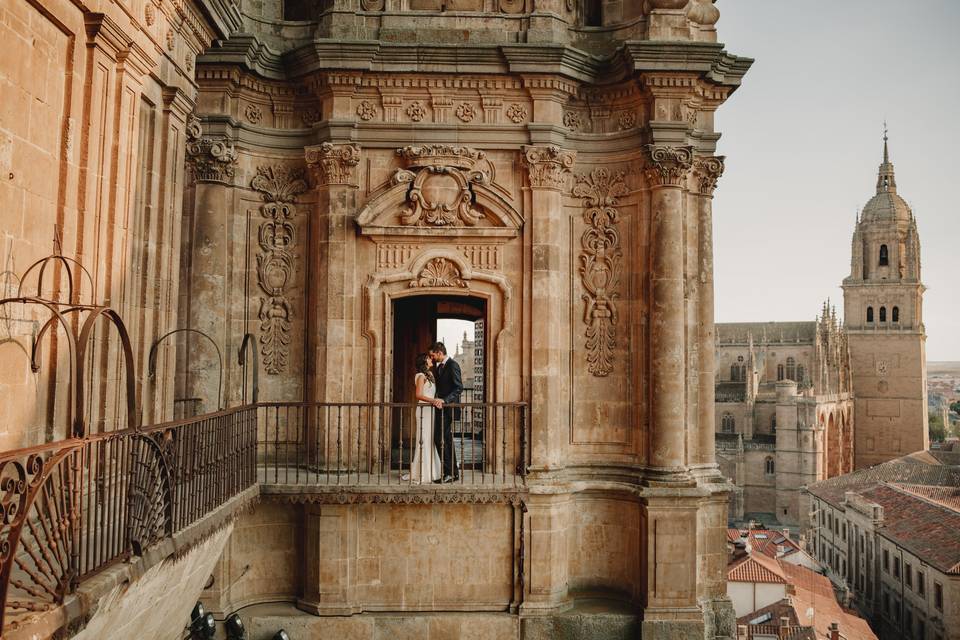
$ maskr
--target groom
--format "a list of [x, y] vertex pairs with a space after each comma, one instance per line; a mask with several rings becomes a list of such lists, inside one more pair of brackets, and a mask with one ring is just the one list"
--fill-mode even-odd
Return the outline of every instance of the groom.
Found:
[[460, 365], [447, 355], [446, 346], [441, 342], [436, 342], [429, 348], [429, 353], [436, 366], [436, 399], [435, 424], [442, 425], [440, 429], [434, 429], [434, 439], [437, 450], [441, 453], [443, 472], [442, 483], [451, 482], [459, 479], [453, 436], [452, 422], [456, 419], [460, 419], [461, 408], [444, 408], [444, 404], [459, 403], [463, 388]]

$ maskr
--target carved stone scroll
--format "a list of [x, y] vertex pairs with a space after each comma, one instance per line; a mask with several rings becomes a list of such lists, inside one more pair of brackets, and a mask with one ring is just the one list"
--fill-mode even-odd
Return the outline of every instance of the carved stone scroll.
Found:
[[296, 270], [294, 249], [296, 245], [297, 236], [294, 221], [296, 196], [306, 191], [307, 187], [303, 169], [278, 165], [257, 168], [257, 174], [251, 182], [251, 187], [261, 193], [265, 203], [259, 208], [265, 221], [260, 226], [258, 234], [259, 251], [256, 257], [257, 265], [257, 283], [265, 295], [261, 297], [258, 315], [260, 322], [260, 341], [265, 371], [269, 374], [279, 374], [285, 370], [288, 362], [291, 322], [293, 311], [291, 302], [288, 296], [288, 289]]
[[428, 261], [418, 276], [408, 284], [411, 288], [426, 287], [441, 287], [468, 288], [467, 282], [462, 277], [460, 270], [455, 263], [445, 258], [439, 257]]
[[397, 149], [397, 154], [405, 161], [407, 168], [398, 170], [393, 177], [394, 184], [411, 183], [407, 195], [407, 207], [400, 216], [400, 223], [407, 226], [430, 226], [439, 227], [474, 226], [485, 216], [474, 207], [475, 197], [471, 186], [475, 184], [490, 184], [493, 169], [483, 152], [471, 148], [442, 145], [427, 145]]
[[693, 149], [689, 146], [676, 147], [656, 145], [648, 145], [647, 149], [650, 161], [650, 165], [646, 170], [647, 179], [651, 184], [659, 186], [683, 186], [691, 168], [693, 160]]
[[602, 377], [612, 373], [616, 340], [617, 307], [615, 302], [619, 297], [619, 287], [623, 258], [620, 235], [617, 226], [621, 215], [616, 207], [618, 198], [627, 193], [624, 171], [612, 172], [604, 168], [596, 168], [588, 175], [577, 175], [573, 195], [584, 198], [585, 207], [584, 218], [587, 227], [581, 238], [582, 251], [579, 270], [585, 292], [582, 297], [585, 304], [584, 315], [588, 371], [595, 376]]
[[712, 196], [718, 181], [724, 170], [724, 162], [725, 158], [721, 156], [694, 159], [693, 169], [697, 182], [700, 195]]
[[566, 176], [575, 161], [576, 153], [563, 150], [556, 146], [551, 145], [547, 146], [527, 146], [523, 148], [523, 162], [528, 168], [529, 178], [531, 187], [560, 190], [564, 187]]
[[186, 150], [187, 165], [193, 178], [197, 182], [215, 182], [227, 184], [232, 184], [235, 175], [238, 156], [234, 147], [225, 137], [217, 137], [203, 136], [202, 128], [199, 119], [191, 115], [188, 120], [186, 128], [187, 145]]
[[337, 144], [325, 142], [319, 145], [305, 148], [305, 156], [306, 162], [318, 186], [341, 185], [357, 186], [357, 181], [354, 175], [354, 168], [359, 164], [360, 156], [360, 147], [354, 143], [344, 144]]

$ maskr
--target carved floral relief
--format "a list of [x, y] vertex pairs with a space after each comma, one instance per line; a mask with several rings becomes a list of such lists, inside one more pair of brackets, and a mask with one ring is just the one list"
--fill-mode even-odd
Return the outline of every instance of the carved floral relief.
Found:
[[468, 288], [467, 282], [462, 278], [460, 270], [456, 264], [447, 258], [440, 257], [429, 260], [416, 278], [409, 283], [410, 288], [424, 287], [441, 287]]
[[294, 249], [297, 241], [296, 227], [293, 221], [296, 211], [294, 204], [297, 195], [308, 190], [303, 168], [293, 168], [282, 165], [257, 167], [257, 174], [251, 182], [251, 187], [260, 192], [265, 202], [259, 209], [264, 220], [261, 224], [258, 233], [259, 251], [256, 256], [257, 268], [257, 284], [265, 295], [261, 296], [258, 317], [260, 321], [260, 344], [265, 370], [268, 374], [279, 374], [286, 370], [288, 362], [291, 326], [293, 311], [288, 289], [296, 270]]
[[407, 205], [400, 215], [401, 224], [407, 226], [428, 226], [439, 227], [474, 226], [485, 216], [475, 208], [472, 184], [489, 184], [491, 177], [491, 167], [483, 152], [468, 148], [445, 145], [427, 145], [399, 149], [397, 153], [405, 160], [408, 168], [398, 170], [393, 177], [394, 184], [410, 183], [406, 198]]
[[618, 198], [627, 193], [624, 171], [612, 172], [605, 168], [597, 168], [587, 175], [577, 175], [573, 195], [584, 198], [584, 221], [587, 226], [581, 238], [582, 253], [578, 270], [585, 292], [582, 296], [585, 305], [584, 316], [588, 370], [593, 376], [603, 377], [612, 373], [616, 340], [617, 309], [615, 301], [619, 298], [619, 286], [622, 269], [623, 253], [619, 229], [620, 214], [617, 208]]

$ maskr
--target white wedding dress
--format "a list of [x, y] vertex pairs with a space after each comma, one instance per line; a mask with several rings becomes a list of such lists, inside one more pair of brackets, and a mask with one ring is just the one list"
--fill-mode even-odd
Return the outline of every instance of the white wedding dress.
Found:
[[[442, 468], [440, 458], [435, 445], [433, 428], [434, 416], [434, 407], [421, 401], [416, 409], [417, 415], [417, 426], [413, 441], [413, 456], [411, 462], [410, 480], [414, 483], [428, 483], [441, 479]], [[435, 384], [428, 379], [425, 379], [422, 395], [434, 399], [436, 389]], [[421, 376], [426, 377], [421, 372], [415, 378], [415, 386]]]

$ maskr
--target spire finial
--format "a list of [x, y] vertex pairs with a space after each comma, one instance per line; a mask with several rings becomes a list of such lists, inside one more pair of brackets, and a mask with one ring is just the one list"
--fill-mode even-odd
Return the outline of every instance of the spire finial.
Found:
[[889, 157], [888, 140], [888, 129], [886, 121], [884, 119], [883, 152], [883, 161], [879, 168], [877, 186], [877, 193], [888, 192], [896, 193], [896, 185], [894, 173], [894, 169]]
[[887, 122], [884, 118], [884, 133], [883, 137], [884, 143], [884, 158], [883, 160], [884, 164], [889, 164], [888, 139], [888, 129]]

